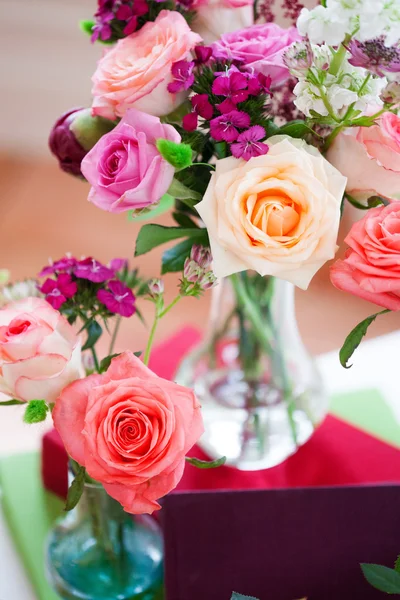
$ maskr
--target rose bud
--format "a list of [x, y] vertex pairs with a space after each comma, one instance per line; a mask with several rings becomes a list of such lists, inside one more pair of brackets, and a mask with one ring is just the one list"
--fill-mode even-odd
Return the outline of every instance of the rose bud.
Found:
[[73, 109], [65, 113], [57, 120], [52, 129], [49, 138], [49, 145], [51, 152], [58, 158], [61, 169], [68, 173], [77, 176], [82, 176], [80, 166], [82, 161], [85, 156], [94, 146], [102, 136], [110, 131], [115, 127], [116, 123], [104, 118], [91, 115], [91, 109], [81, 108]]

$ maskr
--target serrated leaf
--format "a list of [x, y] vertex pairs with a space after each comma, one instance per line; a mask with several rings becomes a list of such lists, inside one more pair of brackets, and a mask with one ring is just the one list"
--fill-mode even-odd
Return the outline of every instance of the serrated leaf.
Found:
[[170, 187], [167, 193], [177, 199], [183, 200], [193, 200], [195, 203], [201, 200], [202, 197], [201, 194], [194, 190], [193, 190], [185, 185], [180, 181], [178, 179], [174, 178]]
[[0, 402], [0, 406], [8, 406], [25, 404], [27, 403], [16, 399], [11, 399], [7, 401], [2, 401]]
[[97, 321], [93, 320], [85, 324], [84, 328], [87, 332], [87, 339], [82, 349], [83, 350], [92, 349], [102, 334], [102, 328]]
[[167, 227], [154, 224], [150, 224], [142, 227], [138, 235], [136, 243], [135, 256], [140, 256], [150, 251], [154, 248], [158, 246], [173, 240], [186, 237], [190, 237], [194, 243], [199, 240], [204, 239], [206, 231], [205, 229], [184, 228], [176, 227]]
[[339, 353], [340, 363], [345, 368], [351, 368], [347, 364], [354, 352], [360, 344], [363, 338], [366, 334], [369, 327], [375, 320], [378, 316], [386, 313], [391, 311], [387, 309], [370, 316], [358, 324], [350, 333], [347, 337]]
[[68, 492], [65, 507], [65, 511], [69, 511], [76, 507], [82, 495], [84, 488], [86, 469], [81, 466], [77, 466], [75, 477], [68, 490]]
[[395, 570], [382, 565], [370, 564], [361, 564], [361, 568], [365, 578], [373, 587], [383, 592], [390, 594], [400, 594], [400, 574]]
[[223, 466], [226, 462], [226, 456], [219, 458], [213, 461], [206, 461], [202, 460], [192, 457], [187, 457], [185, 458], [188, 463], [197, 468], [202, 469], [210, 469], [217, 468]]
[[236, 592], [233, 592], [231, 598], [231, 600], [258, 600], [258, 599], [254, 597], [248, 596], [243, 595]]
[[279, 128], [279, 129], [276, 133], [279, 135], [287, 135], [294, 138], [303, 138], [304, 136], [312, 131], [308, 125], [304, 121], [300, 120], [296, 120], [286, 124]]
[[175, 198], [169, 194], [165, 194], [160, 200], [157, 206], [150, 210], [143, 210], [141, 214], [138, 214], [134, 211], [129, 211], [128, 216], [128, 221], [137, 222], [152, 220], [170, 210], [174, 207]]
[[162, 269], [161, 273], [164, 274], [172, 272], [178, 272], [183, 270], [185, 261], [190, 254], [191, 249], [193, 245], [193, 239], [187, 239], [175, 246], [167, 250], [163, 253], [162, 260]]
[[115, 358], [120, 355], [120, 353], [116, 353], [107, 356], [101, 360], [99, 367], [99, 373], [102, 373], [106, 371], [109, 367], [113, 358]]

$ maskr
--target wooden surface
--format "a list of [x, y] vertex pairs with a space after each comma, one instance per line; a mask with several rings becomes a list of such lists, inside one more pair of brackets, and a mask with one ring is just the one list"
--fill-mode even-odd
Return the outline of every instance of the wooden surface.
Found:
[[[88, 185], [59, 171], [55, 161], [22, 161], [3, 154], [0, 158], [0, 187], [1, 209], [0, 232], [0, 267], [10, 269], [14, 280], [35, 275], [51, 256], [56, 259], [68, 251], [79, 257], [91, 255], [103, 261], [116, 257], [129, 257], [132, 265], [137, 265], [145, 277], [159, 276], [161, 248], [139, 259], [133, 259], [135, 240], [140, 225], [127, 221], [126, 214], [114, 215], [106, 213], [87, 202]], [[345, 336], [358, 321], [376, 311], [376, 307], [356, 298], [335, 290], [329, 281], [328, 269], [324, 268], [316, 276], [307, 292], [297, 291], [297, 312], [300, 329], [307, 346], [314, 353], [326, 352], [340, 346]], [[157, 339], [163, 338], [183, 324], [189, 322], [203, 327], [207, 320], [209, 297], [208, 293], [202, 300], [186, 299], [160, 324]], [[117, 349], [129, 348], [136, 350], [142, 349], [148, 333], [136, 318], [124, 321]], [[393, 313], [378, 320], [371, 332], [373, 336], [394, 330], [400, 326], [400, 315]], [[169, 275], [165, 279], [168, 297], [173, 298], [178, 281], [177, 277]], [[153, 308], [150, 303], [142, 302], [142, 308], [150, 324]], [[350, 227], [348, 214], [342, 226], [345, 231]], [[168, 225], [169, 217], [163, 217], [158, 221]]]

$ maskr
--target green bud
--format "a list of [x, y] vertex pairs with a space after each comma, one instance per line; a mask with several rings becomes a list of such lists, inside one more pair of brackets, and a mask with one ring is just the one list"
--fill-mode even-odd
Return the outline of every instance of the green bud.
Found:
[[164, 139], [158, 139], [156, 143], [157, 149], [166, 161], [170, 163], [174, 167], [177, 172], [191, 166], [192, 162], [192, 150], [189, 144], [177, 143]]
[[88, 151], [92, 149], [102, 136], [111, 131], [116, 126], [116, 122], [97, 116], [92, 116], [90, 107], [78, 112], [70, 125], [70, 129], [78, 142], [84, 150]]
[[24, 422], [28, 424], [38, 423], [44, 421], [50, 408], [44, 400], [31, 400], [28, 404], [25, 411], [24, 418]]

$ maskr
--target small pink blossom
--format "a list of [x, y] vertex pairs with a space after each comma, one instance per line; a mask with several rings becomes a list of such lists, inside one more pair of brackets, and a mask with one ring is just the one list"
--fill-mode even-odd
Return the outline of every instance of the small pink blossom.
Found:
[[229, 143], [233, 142], [238, 138], [239, 134], [238, 128], [244, 129], [250, 127], [250, 116], [244, 112], [235, 110], [214, 119], [210, 123], [210, 132], [215, 141], [225, 141]]
[[189, 113], [183, 117], [183, 128], [188, 132], [194, 131], [197, 129], [198, 123], [198, 115], [194, 112], [190, 112], [192, 113]]
[[75, 277], [82, 279], [86, 279], [95, 283], [99, 283], [104, 282], [113, 278], [115, 274], [113, 270], [94, 259], [90, 257], [79, 262], [75, 270]]
[[185, 60], [181, 60], [173, 64], [171, 70], [172, 75], [174, 79], [171, 83], [168, 84], [167, 88], [170, 93], [175, 94], [182, 91], [187, 90], [193, 85], [194, 81], [194, 75], [193, 70], [195, 65], [193, 61], [190, 62]]
[[113, 280], [108, 283], [108, 290], [100, 289], [97, 293], [97, 297], [100, 302], [106, 306], [106, 307], [111, 313], [118, 314], [125, 317], [129, 317], [133, 315], [135, 311], [135, 297], [132, 292], [132, 290], [125, 285], [119, 280]]
[[191, 98], [191, 102], [194, 110], [197, 114], [207, 120], [212, 119], [214, 110], [210, 102], [207, 94], [197, 94]]
[[267, 144], [261, 142], [260, 140], [264, 139], [266, 134], [264, 128], [258, 125], [255, 125], [239, 135], [236, 142], [232, 144], [230, 148], [233, 156], [237, 158], [242, 158], [247, 161], [256, 156], [264, 155], [268, 152], [269, 148]]
[[74, 282], [69, 274], [65, 273], [61, 273], [56, 280], [48, 278], [39, 289], [45, 296], [45, 298], [54, 309], [58, 310], [67, 300], [71, 298], [77, 293], [78, 289], [76, 282]]

